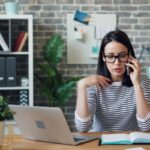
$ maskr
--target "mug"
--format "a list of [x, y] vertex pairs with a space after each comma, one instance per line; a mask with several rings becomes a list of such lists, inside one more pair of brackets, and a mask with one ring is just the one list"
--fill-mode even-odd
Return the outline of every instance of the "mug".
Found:
[[28, 86], [28, 78], [24, 77], [22, 77], [21, 80], [21, 86]]
[[18, 8], [17, 7], [17, 3], [15, 2], [6, 2], [5, 4], [5, 8], [6, 14], [17, 14]]

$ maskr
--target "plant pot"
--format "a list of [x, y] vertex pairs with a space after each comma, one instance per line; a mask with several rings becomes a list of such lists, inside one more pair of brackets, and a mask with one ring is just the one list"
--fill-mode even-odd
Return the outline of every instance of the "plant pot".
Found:
[[0, 147], [3, 143], [4, 131], [4, 121], [0, 121]]

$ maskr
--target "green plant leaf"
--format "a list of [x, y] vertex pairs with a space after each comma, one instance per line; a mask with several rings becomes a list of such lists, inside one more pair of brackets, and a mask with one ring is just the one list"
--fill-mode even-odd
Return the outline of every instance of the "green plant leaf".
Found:
[[54, 34], [46, 43], [44, 46], [43, 53], [42, 52], [44, 61], [43, 63], [36, 63], [36, 65], [40, 70], [42, 73], [41, 75], [36, 73], [34, 74], [37, 80], [38, 79], [39, 80], [41, 85], [40, 86], [41, 90], [40, 90], [43, 95], [48, 101], [49, 106], [63, 106], [75, 92], [74, 88], [76, 81], [77, 81], [81, 78], [77, 77], [73, 77], [66, 80], [57, 68], [58, 63], [60, 63], [62, 59], [64, 50], [64, 42], [60, 35], [56, 34]]
[[47, 42], [47, 43], [44, 47], [43, 56], [46, 61], [52, 66], [56, 65], [56, 64], [60, 63], [61, 60], [63, 55], [64, 49], [64, 42], [60, 35], [54, 34]]
[[9, 109], [8, 104], [8, 100], [2, 96], [0, 96], [0, 121], [7, 120], [8, 119], [12, 119], [13, 117], [14, 112]]
[[62, 106], [63, 105], [68, 101], [69, 97], [71, 97], [74, 93], [75, 95], [76, 90], [75, 92], [75, 87], [76, 81], [77, 81], [81, 78], [77, 77], [74, 77], [70, 79], [63, 84], [64, 85], [59, 86], [58, 91], [57, 89], [58, 98], [59, 96], [58, 100], [59, 98], [58, 105], [58, 106]]

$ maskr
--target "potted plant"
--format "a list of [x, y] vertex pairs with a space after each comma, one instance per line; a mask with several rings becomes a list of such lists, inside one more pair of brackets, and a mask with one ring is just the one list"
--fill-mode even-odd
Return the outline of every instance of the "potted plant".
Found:
[[[59, 34], [54, 34], [46, 43], [43, 48], [43, 52], [42, 55], [45, 62], [43, 63], [37, 63], [37, 67], [39, 68], [42, 73], [42, 75], [35, 73], [36, 78], [40, 81], [42, 89], [42, 94], [47, 98], [49, 106], [58, 106], [62, 107], [74, 93], [75, 88], [74, 88], [76, 81], [80, 79], [79, 77], [74, 77], [67, 79], [64, 78], [62, 74], [58, 69], [58, 65], [59, 65], [62, 59], [65, 47], [65, 44], [62, 38]], [[44, 75], [45, 77], [45, 78], [43, 77]]]
[[10, 110], [8, 106], [8, 102], [7, 99], [2, 96], [0, 96], [0, 145], [2, 145], [4, 130], [4, 121], [7, 120], [14, 118], [13, 117], [14, 112]]

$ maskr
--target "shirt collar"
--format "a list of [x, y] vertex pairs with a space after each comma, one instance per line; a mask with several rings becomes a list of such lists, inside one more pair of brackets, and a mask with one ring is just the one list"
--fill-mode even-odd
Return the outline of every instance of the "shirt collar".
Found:
[[112, 81], [111, 86], [121, 86], [122, 85], [122, 81], [115, 81], [117, 82], [113, 82]]

